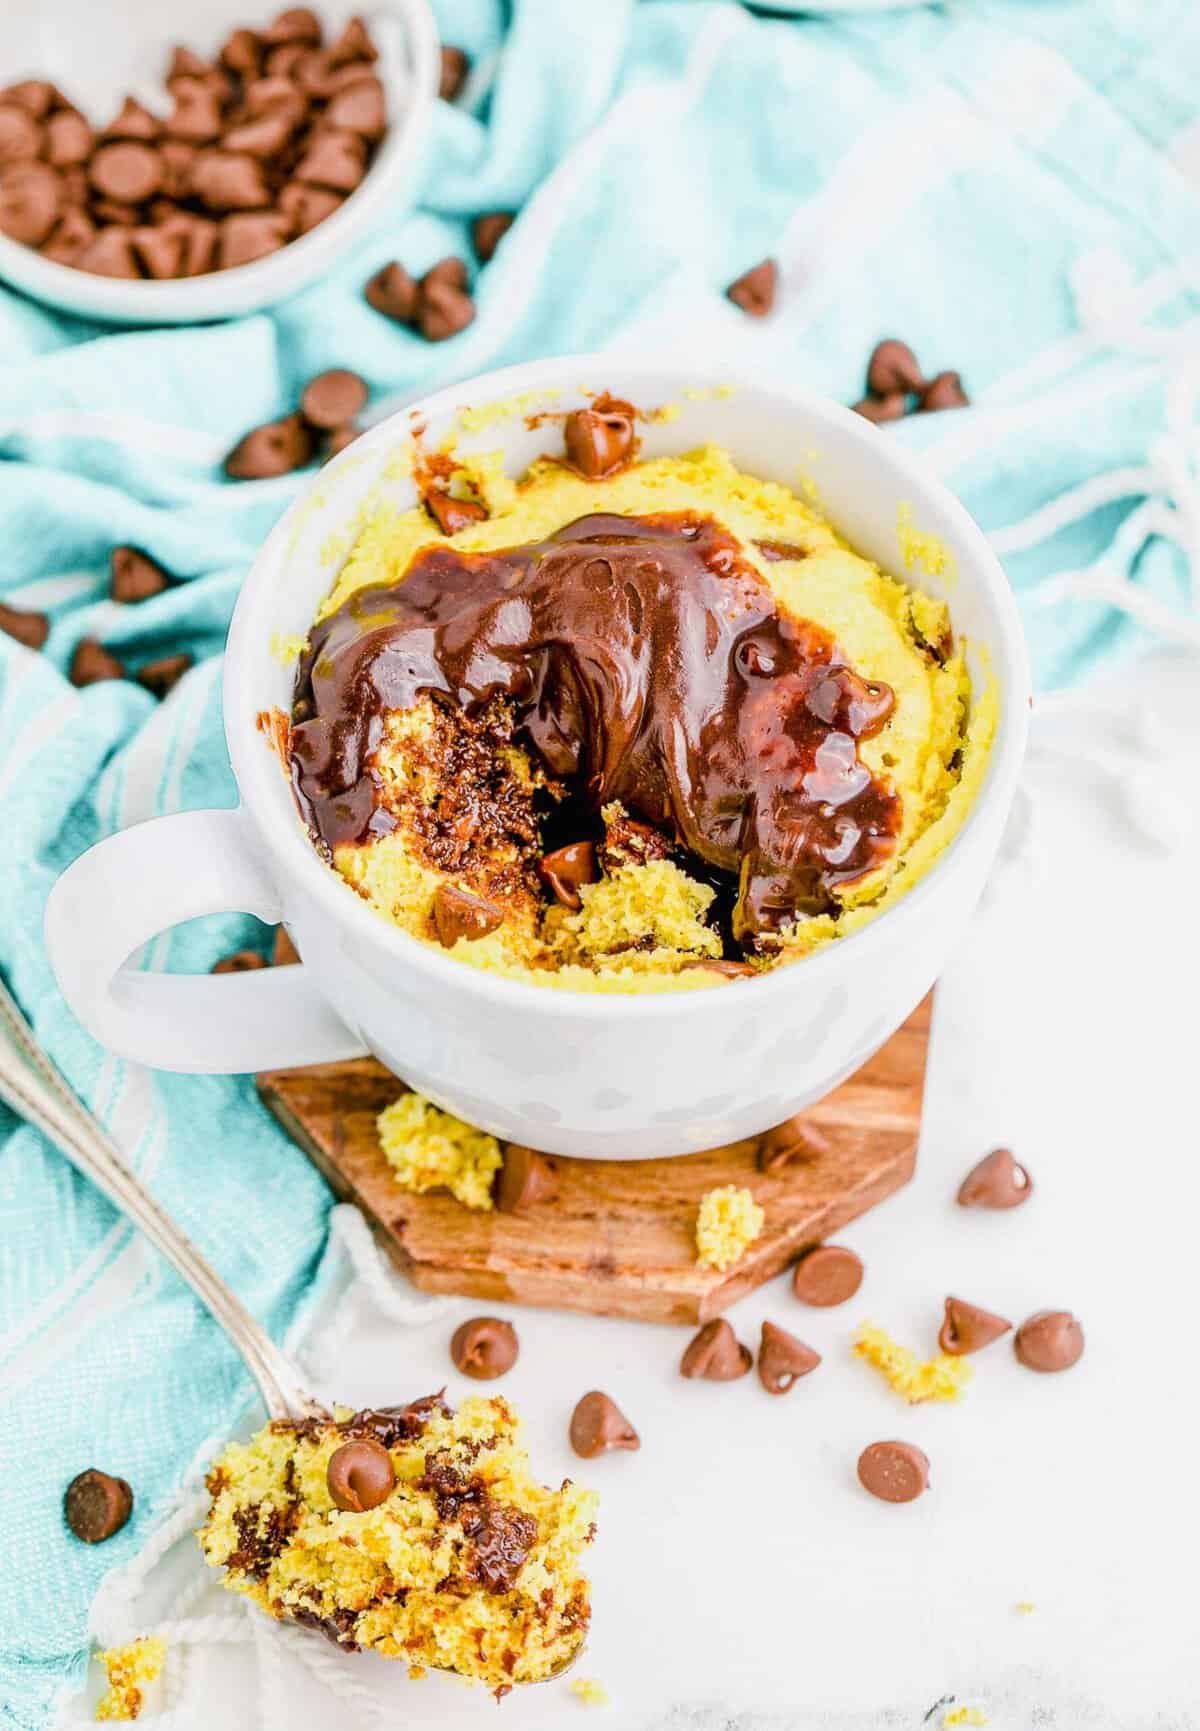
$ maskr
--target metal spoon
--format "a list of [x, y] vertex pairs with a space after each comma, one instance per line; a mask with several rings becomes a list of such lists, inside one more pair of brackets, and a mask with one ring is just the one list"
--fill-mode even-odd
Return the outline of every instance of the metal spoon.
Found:
[[[144, 1233], [202, 1301], [237, 1349], [256, 1385], [270, 1420], [329, 1417], [328, 1410], [306, 1392], [300, 1374], [178, 1226], [146, 1190], [103, 1127], [82, 1102], [40, 1045], [12, 996], [0, 980], [0, 1096], [20, 1116], [34, 1125]], [[540, 1682], [561, 1676], [575, 1663], [583, 1649], [583, 1642], [570, 1657]]]

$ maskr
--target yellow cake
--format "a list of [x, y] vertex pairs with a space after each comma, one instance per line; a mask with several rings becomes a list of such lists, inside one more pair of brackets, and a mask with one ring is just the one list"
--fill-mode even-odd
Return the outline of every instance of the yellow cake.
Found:
[[[594, 1533], [595, 1495], [567, 1480], [554, 1492], [532, 1478], [513, 1411], [501, 1397], [468, 1399], [453, 1413], [435, 1396], [406, 1407], [339, 1413], [329, 1419], [268, 1424], [247, 1443], [229, 1444], [208, 1473], [212, 1509], [198, 1536], [207, 1562], [223, 1570], [225, 1586], [250, 1598], [271, 1616], [311, 1626], [344, 1648], [367, 1648], [405, 1662], [416, 1677], [429, 1668], [446, 1668], [498, 1690], [554, 1674], [571, 1660], [584, 1640], [590, 1613], [588, 1584], [581, 1572], [581, 1555]], [[362, 1510], [335, 1502], [330, 1464], [338, 1450], [363, 1441], [376, 1456], [385, 1449], [394, 1483], [379, 1502]]]
[[[785, 487], [739, 471], [725, 451], [710, 446], [687, 455], [634, 462], [603, 479], [589, 479], [553, 458], [539, 458], [517, 484], [505, 476], [498, 457], [455, 459], [453, 489], [488, 513], [447, 537], [424, 506], [401, 511], [379, 502], [365, 510], [334, 585], [314, 621], [314, 643], [335, 617], [353, 612], [365, 631], [377, 625], [374, 596], [405, 581], [414, 561], [444, 547], [466, 560], [536, 546], [598, 512], [638, 520], [704, 520], [734, 539], [744, 568], [762, 580], [780, 617], [824, 634], [869, 689], [890, 689], [895, 702], [885, 726], [857, 741], [858, 761], [896, 805], [894, 841], [886, 857], [833, 890], [822, 910], [784, 920], [777, 931], [734, 952], [720, 918], [714, 876], [672, 837], [649, 831], [615, 801], [605, 808], [596, 881], [582, 883], [572, 906], [550, 896], [538, 874], [548, 818], [565, 792], [497, 702], [473, 714], [424, 692], [383, 715], [371, 760], [377, 811], [387, 818], [369, 834], [329, 845], [331, 864], [384, 918], [471, 965], [534, 983], [584, 991], [627, 992], [709, 989], [728, 984], [728, 977], [794, 962], [883, 913], [925, 873], [958, 832], [982, 778], [995, 724], [995, 690], [974, 691], [944, 603], [882, 571], [847, 546], [813, 506]], [[500, 911], [499, 923], [442, 924], [437, 896], [447, 885]], [[312, 710], [299, 704], [297, 734]]]
[[698, 1213], [695, 1231], [698, 1259], [701, 1264], [723, 1271], [738, 1261], [752, 1242], [760, 1235], [764, 1221], [764, 1209], [756, 1203], [750, 1189], [726, 1184], [707, 1192], [702, 1198]]

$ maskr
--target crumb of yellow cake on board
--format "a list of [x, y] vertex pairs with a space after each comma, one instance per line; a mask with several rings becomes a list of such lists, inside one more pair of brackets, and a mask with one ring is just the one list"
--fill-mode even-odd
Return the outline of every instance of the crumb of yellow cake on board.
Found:
[[166, 1655], [166, 1643], [159, 1636], [141, 1637], [128, 1645], [102, 1651], [99, 1656], [107, 1675], [108, 1687], [97, 1703], [94, 1716], [97, 1721], [131, 1721], [137, 1718], [143, 1705], [143, 1688], [156, 1680], [162, 1671]]
[[749, 1189], [727, 1184], [708, 1192], [701, 1199], [695, 1230], [698, 1260], [701, 1264], [723, 1271], [737, 1262], [751, 1243], [760, 1235], [765, 1218], [763, 1208], [756, 1203]]
[[409, 1092], [380, 1113], [377, 1122], [381, 1146], [398, 1185], [416, 1193], [445, 1188], [468, 1208], [485, 1211], [493, 1208], [492, 1183], [503, 1159], [498, 1140], [440, 1109], [419, 1094]]
[[855, 1354], [881, 1372], [891, 1387], [911, 1404], [933, 1401], [956, 1401], [974, 1373], [965, 1357], [941, 1354], [924, 1362], [912, 1351], [896, 1342], [883, 1329], [864, 1323], [855, 1337], [853, 1348]]
[[1035, 1602], [1030, 1601], [1019, 1601], [1015, 1604], [1014, 1608], [1017, 1613], [1024, 1616], [1032, 1614], [1036, 1608]]
[[366, 1649], [403, 1662], [416, 1678], [429, 1669], [450, 1670], [499, 1692], [554, 1675], [574, 1659], [587, 1635], [591, 1597], [581, 1558], [594, 1535], [597, 1497], [569, 1479], [553, 1490], [533, 1477], [516, 1413], [502, 1397], [470, 1397], [453, 1412], [436, 1394], [406, 1405], [269, 1423], [246, 1443], [229, 1443], [206, 1477], [213, 1505], [197, 1536], [208, 1564], [223, 1571], [222, 1584], [275, 1619], [296, 1621], [347, 1650]]
[[986, 1726], [989, 1722], [988, 1716], [979, 1708], [964, 1704], [947, 1710], [943, 1715], [942, 1724], [944, 1731], [949, 1731], [953, 1727], [967, 1726], [978, 1727]]
[[608, 1692], [597, 1679], [580, 1678], [570, 1682], [569, 1689], [585, 1706], [602, 1707], [610, 1703]]

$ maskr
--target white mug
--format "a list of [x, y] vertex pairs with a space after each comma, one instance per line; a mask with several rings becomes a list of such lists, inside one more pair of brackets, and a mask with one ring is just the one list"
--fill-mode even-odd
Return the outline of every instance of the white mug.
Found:
[[[983, 889], [1011, 805], [1024, 747], [1031, 682], [1021, 626], [1009, 585], [981, 530], [939, 482], [864, 419], [825, 400], [652, 363], [587, 356], [531, 363], [450, 388], [378, 425], [319, 473], [270, 535], [244, 585], [231, 623], [225, 663], [224, 722], [241, 807], [161, 817], [101, 841], [56, 882], [45, 913], [48, 953], [69, 1006], [97, 1040], [118, 1053], [170, 1071], [239, 1073], [374, 1054], [419, 1092], [496, 1136], [579, 1157], [638, 1159], [695, 1151], [757, 1133], [824, 1095], [863, 1062], [907, 1017], [937, 977]], [[922, 587], [947, 599], [976, 681], [995, 676], [1001, 709], [986, 778], [960, 834], [923, 879], [878, 919], [792, 966], [686, 993], [636, 996], [571, 993], [489, 975], [393, 927], [319, 857], [300, 818], [278, 755], [257, 719], [274, 707], [290, 713], [294, 670], [271, 653], [275, 634], [305, 636], [342, 560], [355, 511], [372, 489], [411, 505], [414, 482], [384, 471], [418, 422], [433, 449], [464, 408], [500, 404], [511, 410], [459, 439], [462, 450], [503, 450], [508, 471], [517, 476], [536, 454], [561, 449], [561, 424], [527, 425], [531, 409], [582, 407], [597, 389], [647, 408], [675, 403], [677, 416], [645, 427], [645, 455], [687, 451], [708, 440], [725, 446], [744, 470], [794, 486], [802, 473], [816, 485], [822, 508], [850, 544], [891, 572], [905, 572], [897, 525], [901, 507], [950, 554], [946, 576], [917, 573]], [[289, 928], [304, 965], [216, 977], [174, 976], [131, 970], [128, 959], [157, 932], [198, 915], [238, 909]]]

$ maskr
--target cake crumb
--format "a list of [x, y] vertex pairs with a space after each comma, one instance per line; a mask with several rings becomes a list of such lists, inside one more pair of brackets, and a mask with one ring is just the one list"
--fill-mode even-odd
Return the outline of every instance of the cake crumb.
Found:
[[284, 667], [291, 667], [303, 655], [308, 645], [307, 637], [300, 634], [287, 634], [276, 631], [272, 632], [269, 642], [269, 651], [272, 658], [276, 663]]
[[988, 1717], [982, 1709], [964, 1704], [946, 1711], [942, 1720], [943, 1731], [949, 1731], [949, 1728], [963, 1726], [983, 1727], [989, 1723]]
[[380, 1143], [398, 1185], [415, 1193], [446, 1188], [467, 1208], [484, 1211], [493, 1209], [492, 1182], [503, 1161], [498, 1140], [440, 1109], [418, 1093], [409, 1092], [381, 1112], [376, 1120]]
[[96, 1721], [131, 1721], [137, 1718], [143, 1705], [143, 1686], [154, 1682], [161, 1673], [166, 1655], [166, 1643], [161, 1637], [152, 1636], [140, 1638], [125, 1646], [103, 1650], [99, 1656], [107, 1673], [108, 1688], [96, 1704], [95, 1717]]
[[1030, 1615], [1035, 1611], [1036, 1607], [1034, 1602], [1030, 1601], [1018, 1601], [1014, 1607], [1015, 1611], [1021, 1615]]
[[584, 1706], [601, 1707], [609, 1704], [610, 1698], [605, 1688], [598, 1680], [589, 1678], [580, 1678], [569, 1683], [570, 1690]]
[[928, 1401], [953, 1401], [958, 1399], [973, 1373], [965, 1357], [940, 1354], [927, 1361], [920, 1360], [914, 1352], [892, 1340], [885, 1330], [870, 1324], [862, 1324], [855, 1338], [853, 1349], [856, 1355], [881, 1372], [892, 1388], [912, 1405]]
[[748, 1188], [726, 1185], [710, 1190], [701, 1199], [695, 1232], [699, 1263], [723, 1271], [738, 1261], [751, 1243], [761, 1234], [765, 1213]]

